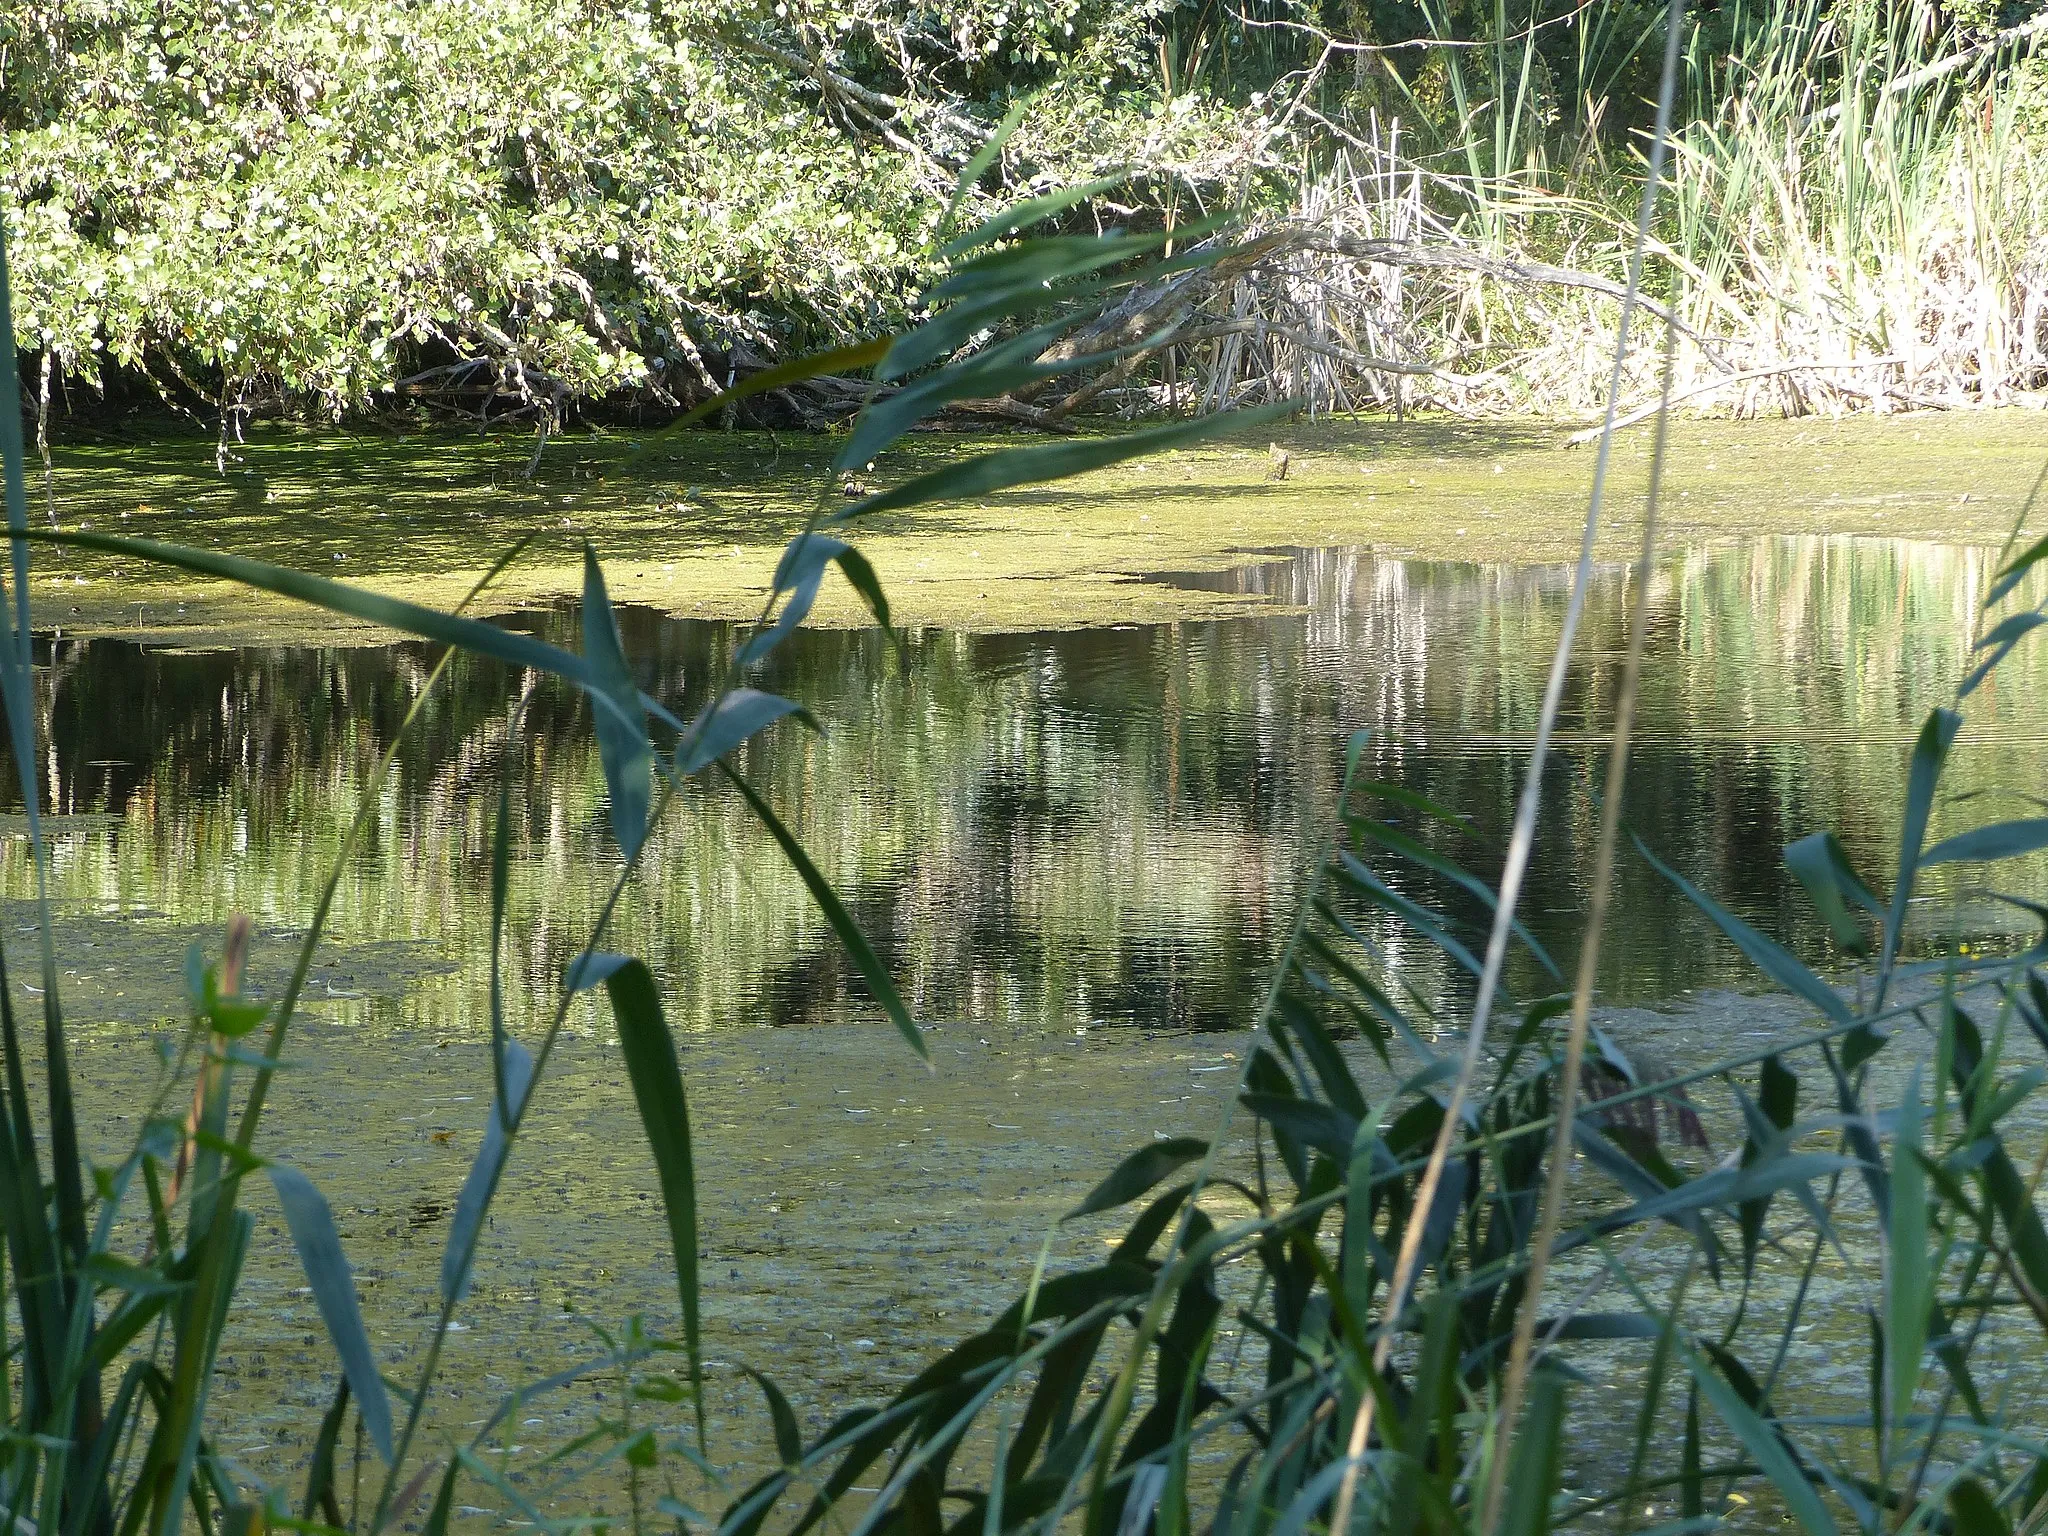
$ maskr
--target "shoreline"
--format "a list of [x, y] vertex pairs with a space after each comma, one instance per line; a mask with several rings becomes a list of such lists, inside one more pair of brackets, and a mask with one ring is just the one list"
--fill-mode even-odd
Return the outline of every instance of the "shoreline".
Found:
[[[513, 538], [538, 535], [477, 611], [502, 615], [573, 600], [581, 588], [581, 540], [597, 548], [614, 600], [689, 618], [751, 619], [777, 553], [822, 494], [838, 504], [827, 468], [832, 440], [763, 433], [561, 439], [533, 482], [522, 478], [528, 450], [508, 440], [413, 440], [391, 444], [280, 431], [254, 435], [226, 476], [214, 471], [210, 441], [60, 449], [46, 501], [59, 526], [195, 544], [340, 578], [436, 607], [453, 608]], [[1442, 421], [1326, 422], [1239, 434], [1064, 481], [905, 516], [883, 516], [854, 532], [881, 577], [899, 625], [991, 632], [1210, 619], [1279, 609], [1264, 599], [1155, 580], [1241, 568], [1284, 548], [1353, 547], [1401, 558], [1523, 565], [1559, 564], [1575, 557], [1594, 458], [1563, 447], [1568, 429]], [[1740, 422], [1700, 417], [1673, 423], [1661, 523], [1664, 549], [1782, 534], [1851, 535], [1981, 546], [2001, 543], [2048, 459], [2032, 410]], [[387, 644], [390, 633], [216, 582], [143, 573], [131, 561], [40, 549], [32, 589], [39, 630], [179, 646]], [[1651, 439], [1640, 428], [1616, 439], [1598, 559], [1634, 557]], [[918, 437], [874, 467], [877, 486], [1017, 440], [1013, 437]], [[823, 590], [812, 623], [862, 624], [866, 613], [836, 577]], [[1288, 453], [1287, 478], [1274, 479], [1268, 439]]]

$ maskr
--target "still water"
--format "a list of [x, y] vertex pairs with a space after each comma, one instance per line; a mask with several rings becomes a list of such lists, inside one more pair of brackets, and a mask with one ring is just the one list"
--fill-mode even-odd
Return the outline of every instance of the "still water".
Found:
[[[838, 955], [808, 896], [733, 795], [696, 789], [657, 828], [609, 943], [649, 959], [683, 1043], [704, 1189], [707, 1325], [714, 1359], [770, 1362], [813, 1429], [831, 1405], [911, 1373], [930, 1338], [962, 1335], [1023, 1285], [1046, 1227], [1120, 1155], [1154, 1136], [1204, 1131], [1222, 1098], [1314, 847], [1328, 833], [1348, 736], [1370, 729], [1369, 771], [1469, 815], [1473, 834], [1440, 845], [1493, 875], [1570, 584], [1563, 569], [1428, 564], [1327, 549], [1281, 555], [1214, 581], [1270, 600], [1244, 619], [1020, 634], [807, 632], [786, 644], [762, 684], [807, 702], [826, 734], [786, 723], [748, 750], [744, 764], [833, 878], [931, 1032], [937, 1075], [916, 1069]], [[611, 879], [589, 719], [572, 697], [498, 666], [457, 658], [405, 739], [347, 868], [265, 1141], [330, 1191], [383, 1362], [401, 1379], [422, 1345], [449, 1203], [477, 1142], [490, 1074], [484, 1054], [490, 827], [508, 774], [516, 820], [505, 957], [512, 1028], [532, 1030]], [[105, 1158], [133, 1132], [118, 1115], [153, 1068], [150, 1025], [178, 1012], [177, 954], [239, 910], [259, 919], [258, 978], [274, 986], [382, 756], [437, 660], [420, 646], [178, 652], [53, 636], [40, 651], [55, 894], [73, 915], [60, 956], [94, 1150]], [[1777, 855], [1786, 840], [1832, 826], [1867, 874], [1888, 870], [1910, 738], [1963, 671], [1990, 552], [1871, 540], [1771, 538], [1675, 553], [1656, 571], [1628, 819], [1649, 847], [1760, 926], [1820, 959], [1819, 937]], [[675, 1297], [646, 1155], [604, 1019], [578, 1011], [507, 1185], [430, 1425], [459, 1431], [509, 1387], [588, 1347], [583, 1316], [673, 1324]], [[292, 1475], [334, 1376], [289, 1251], [266, 1211], [215, 1404], [251, 1441], [225, 1448], [262, 1478]], [[1631, 589], [1622, 569], [1598, 575], [1573, 669], [1524, 916], [1566, 965], [1574, 949]], [[1606, 1002], [1664, 1006], [1749, 979], [1700, 921], [1636, 859], [1624, 862], [1601, 978]], [[1949, 776], [1956, 791], [2048, 792], [2048, 661], [2024, 647], [1977, 697]], [[622, 616], [643, 687], [686, 715], [725, 668], [734, 629], [640, 610]], [[1912, 922], [1917, 947], [2011, 940], [2019, 925], [1968, 880], [1924, 892]], [[766, 1434], [752, 1385], [728, 1369], [714, 1374], [713, 1418], [743, 1450]], [[590, 1425], [590, 1396], [535, 1408], [521, 1438], [544, 1450]], [[18, 815], [0, 849], [0, 897], [33, 888]], [[2013, 809], [1983, 796], [1937, 809], [1936, 836]], [[503, 620], [573, 644], [575, 613], [547, 609]]]
[[[1041, 633], [912, 635], [900, 654], [874, 632], [812, 631], [787, 644], [763, 684], [808, 703], [828, 729], [822, 739], [786, 723], [746, 763], [836, 881], [922, 1018], [1028, 1031], [1111, 1025], [1219, 1031], [1247, 1023], [1315, 841], [1327, 834], [1348, 733], [1371, 730], [1370, 770], [1470, 816], [1475, 836], [1443, 844], [1485, 877], [1494, 873], [1568, 590], [1568, 571], [1416, 563], [1330, 550], [1298, 553], [1222, 576], [1175, 578], [1267, 594], [1281, 612], [1253, 619]], [[1879, 541], [1768, 539], [1674, 556], [1657, 574], [1629, 805], [1632, 828], [1667, 861], [1767, 930], [1816, 955], [1818, 935], [1777, 855], [1786, 840], [1830, 826], [1871, 876], [1888, 871], [1904, 750], [1926, 709], [1948, 698], [1969, 643], [1986, 553]], [[46, 789], [58, 814], [58, 895], [82, 906], [214, 925], [238, 909], [281, 927], [303, 921], [378, 758], [424, 684], [435, 656], [423, 647], [174, 652], [57, 638], [45, 648]], [[518, 787], [511, 930], [522, 984], [541, 992], [582, 939], [609, 873], [589, 718], [569, 695], [493, 665], [458, 659], [408, 739], [344, 879], [332, 929], [343, 943], [418, 944], [425, 970], [475, 954], [487, 929], [487, 842], [501, 774]], [[686, 1026], [841, 1024], [873, 1015], [806, 896], [732, 795], [705, 791], [669, 813], [613, 942], [649, 958]], [[1530, 891], [1530, 925], [1562, 956], [1575, 940], [1626, 621], [1627, 572], [1599, 576], [1570, 678]], [[1634, 858], [1624, 865], [1602, 980], [1609, 1001], [1656, 1001], [1741, 977], [1682, 902]], [[2041, 665], [2022, 651], [1979, 696], [1954, 782], [2038, 791], [2048, 706]], [[725, 668], [732, 627], [627, 610], [624, 638], [646, 689], [686, 715]], [[451, 1032], [476, 1024], [479, 978], [473, 967], [387, 995], [384, 1009]], [[1916, 920], [1922, 942], [1982, 936], [2007, 921], [1966, 889], [1935, 888]], [[507, 620], [573, 646], [574, 612], [538, 612]], [[25, 844], [5, 850], [7, 893], [27, 894]], [[158, 1001], [144, 985], [112, 1012], [137, 1017]]]

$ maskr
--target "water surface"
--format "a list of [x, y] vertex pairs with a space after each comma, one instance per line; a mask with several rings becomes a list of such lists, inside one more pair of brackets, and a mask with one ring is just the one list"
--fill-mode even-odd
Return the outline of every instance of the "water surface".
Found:
[[[933, 1331], [956, 1337], [1023, 1283], [1047, 1225], [1134, 1143], [1208, 1126], [1332, 807], [1350, 733], [1370, 729], [1369, 772], [1469, 815], [1473, 832], [1438, 842], [1492, 877], [1569, 588], [1563, 569], [1414, 562], [1326, 549], [1285, 554], [1211, 581], [1261, 601], [1246, 618], [1022, 634], [915, 633], [900, 652], [872, 631], [817, 630], [791, 640], [762, 682], [813, 708], [826, 734], [785, 723], [745, 752], [743, 766], [796, 827], [881, 951], [933, 1043], [937, 1076], [916, 1069], [847, 968], [803, 889], [732, 794], [694, 789], [656, 830], [609, 945], [648, 957], [680, 1031], [700, 1146], [713, 1357], [774, 1361], [811, 1428], [850, 1390], [909, 1375]], [[422, 1342], [449, 1200], [475, 1147], [484, 1106], [488, 840], [501, 781], [512, 779], [515, 831], [506, 959], [512, 1027], [532, 1032], [612, 875], [588, 716], [572, 695], [494, 664], [457, 658], [400, 754], [340, 888], [332, 931], [266, 1136], [331, 1192], [385, 1363], [401, 1377]], [[75, 914], [61, 955], [96, 1149], [108, 1156], [129, 1132], [118, 1117], [154, 1065], [151, 1025], [178, 1010], [175, 954], [240, 910], [260, 920], [259, 971], [274, 984], [378, 761], [437, 660], [421, 646], [176, 651], [54, 637], [39, 652], [56, 896]], [[1821, 938], [1778, 859], [1784, 841], [1833, 826], [1867, 874], [1889, 869], [1911, 736], [1963, 670], [1989, 553], [1879, 540], [1766, 538], [1681, 551], [1659, 565], [1629, 804], [1631, 826], [1672, 865], [1817, 961]], [[583, 1317], [673, 1325], [675, 1296], [646, 1157], [604, 1017], [581, 1007], [506, 1189], [433, 1425], [459, 1431], [505, 1388], [586, 1347]], [[1566, 966], [1577, 934], [1631, 586], [1623, 569], [1599, 573], [1570, 679], [1525, 916]], [[221, 1412], [261, 1432], [231, 1450], [263, 1477], [290, 1473], [333, 1377], [302, 1283], [267, 1211], [220, 1384]], [[1684, 903], [1636, 858], [1625, 861], [1600, 978], [1606, 1002], [1672, 1006], [1750, 978]], [[2048, 791], [2048, 663], [2024, 648], [1978, 696], [1950, 778], [1954, 790]], [[735, 629], [635, 608], [623, 626], [643, 687], [686, 715], [724, 671]], [[1914, 909], [1914, 946], [2013, 942], [2021, 928], [1974, 877], [1928, 888]], [[754, 1389], [727, 1369], [716, 1378], [714, 1416], [743, 1450], [764, 1435]], [[602, 1408], [590, 1392], [535, 1409], [528, 1439], [559, 1444]], [[32, 884], [18, 817], [0, 852], [0, 896], [25, 898]], [[1937, 835], [2014, 809], [1983, 796], [1938, 808]], [[504, 619], [573, 644], [576, 613], [550, 608]], [[1458, 979], [1411, 945], [1413, 982], [1449, 995]], [[1683, 1037], [1658, 1049], [1709, 1057], [1727, 1042]], [[1526, 993], [1552, 984], [1526, 962], [1511, 981]]]
[[[900, 654], [874, 631], [808, 631], [786, 645], [763, 684], [807, 702], [827, 732], [785, 724], [750, 750], [745, 765], [797, 827], [875, 939], [921, 1018], [1030, 1031], [1111, 1025], [1224, 1030], [1246, 1024], [1315, 841], [1328, 835], [1346, 738], [1369, 729], [1368, 770], [1469, 816], [1474, 836], [1439, 844], [1490, 878], [1523, 768], [1570, 579], [1564, 569], [1462, 566], [1330, 550], [1296, 553], [1221, 576], [1160, 577], [1263, 595], [1280, 611], [1244, 619], [1022, 634], [913, 633]], [[1819, 933], [1778, 857], [1785, 841], [1833, 827], [1873, 878], [1891, 865], [1903, 755], [1924, 713], [1953, 691], [1989, 560], [1983, 552], [1866, 540], [1765, 539], [1676, 555], [1658, 571], [1629, 802], [1630, 826], [1663, 858], [1761, 926], [1819, 958]], [[214, 924], [236, 909], [284, 926], [303, 920], [375, 763], [433, 667], [426, 647], [179, 652], [59, 638], [45, 646], [46, 789], [58, 813], [58, 894], [81, 905]], [[501, 775], [517, 783], [511, 962], [537, 991], [581, 941], [609, 872], [589, 719], [571, 694], [494, 664], [458, 658], [401, 756], [343, 884], [333, 931], [348, 942], [423, 940], [448, 962], [474, 955], [487, 931], [487, 837]], [[731, 793], [693, 792], [656, 833], [614, 943], [649, 957], [688, 1026], [842, 1024], [873, 1017], [807, 896]], [[1600, 572], [1567, 688], [1531, 887], [1529, 923], [1563, 957], [1575, 941], [1626, 623], [1627, 571]], [[1634, 857], [1625, 860], [1601, 981], [1610, 1001], [1653, 1002], [1741, 977], [1682, 899]], [[2048, 707], [2041, 665], [2023, 650], [1977, 698], [1955, 785], [2039, 789]], [[687, 715], [724, 670], [735, 628], [628, 609], [624, 636], [646, 689]], [[1964, 887], [1933, 887], [1915, 922], [1921, 943], [1983, 936], [2011, 925]], [[408, 1020], [458, 1032], [476, 1025], [481, 977], [472, 964], [395, 1002]], [[545, 610], [507, 620], [573, 646], [575, 613]], [[7, 892], [27, 895], [25, 845], [0, 851]]]

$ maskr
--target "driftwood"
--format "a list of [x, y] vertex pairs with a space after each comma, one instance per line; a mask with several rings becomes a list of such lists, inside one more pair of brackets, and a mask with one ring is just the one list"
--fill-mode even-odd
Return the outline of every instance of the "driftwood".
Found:
[[[1707, 381], [1619, 416], [1614, 423], [1615, 430], [1621, 430], [1654, 417], [1666, 404], [1675, 406], [1738, 384], [1803, 372], [1821, 372], [1899, 366], [1907, 361], [1895, 355], [1873, 358], [1833, 361], [1792, 361], [1745, 370]], [[1838, 381], [1836, 387], [1846, 392], [1872, 398], [1880, 395], [1907, 398], [1919, 403], [1921, 398], [1907, 396], [1903, 391], [1891, 389], [1870, 390]], [[1606, 428], [1601, 423], [1573, 433], [1566, 438], [1566, 447], [1583, 446], [1597, 440]]]

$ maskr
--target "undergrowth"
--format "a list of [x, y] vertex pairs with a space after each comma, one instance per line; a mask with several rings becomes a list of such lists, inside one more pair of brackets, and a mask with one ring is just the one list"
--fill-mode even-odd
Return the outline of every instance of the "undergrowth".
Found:
[[[698, 699], [650, 697], [635, 681], [595, 552], [586, 551], [581, 650], [232, 555], [29, 524], [12, 360], [0, 370], [11, 557], [0, 693], [41, 879], [28, 576], [38, 546], [89, 548], [223, 578], [504, 662], [581, 696], [594, 719], [619, 874], [587, 941], [536, 1014], [502, 987], [510, 785], [499, 785], [492, 885], [490, 1104], [480, 1148], [450, 1218], [436, 1313], [408, 1378], [388, 1380], [321, 1190], [263, 1152], [265, 1111], [333, 885], [315, 912], [291, 982], [274, 1005], [240, 995], [243, 930], [187, 968], [191, 1019], [119, 1163], [85, 1165], [48, 900], [40, 902], [41, 1103], [13, 987], [0, 976], [0, 1214], [8, 1298], [0, 1493], [18, 1530], [83, 1536], [452, 1526], [466, 1487], [484, 1486], [532, 1525], [963, 1536], [1078, 1528], [1105, 1536], [1294, 1536], [1303, 1530], [1534, 1534], [1559, 1526], [1697, 1531], [1748, 1518], [1795, 1521], [1807, 1531], [2033, 1531], [2048, 1521], [2048, 1434], [2034, 1390], [2048, 1316], [2048, 1237], [2035, 1202], [2048, 1145], [2036, 1118], [2048, 1039], [2048, 904], [2037, 891], [1999, 894], [2045, 924], [2043, 937], [2008, 953], [1902, 958], [1904, 926], [1926, 869], [1991, 865], [2048, 847], [2048, 818], [2000, 819], [1929, 846], [1925, 829], [1980, 685], [2048, 616], [2035, 575], [2048, 541], [2013, 538], [1985, 598], [1976, 662], [1912, 749], [1895, 868], [1873, 883], [1820, 831], [1784, 851], [1835, 940], [1841, 967], [1824, 977], [1668, 870], [1662, 871], [1805, 1015], [1801, 1030], [1702, 1068], [1673, 1075], [1592, 1026], [1589, 960], [1572, 980], [1513, 920], [1590, 552], [1559, 649], [1500, 889], [1470, 876], [1457, 812], [1357, 773], [1366, 742], [1353, 739], [1335, 820], [1306, 880], [1228, 1119], [1209, 1135], [1144, 1145], [1103, 1178], [1072, 1216], [1125, 1222], [1101, 1263], [1038, 1275], [1003, 1315], [935, 1356], [898, 1390], [807, 1432], [765, 1370], [758, 1381], [781, 1464], [747, 1487], [726, 1487], [704, 1414], [697, 1192], [684, 1073], [648, 966], [605, 948], [610, 910], [633, 880], [653, 822], [708, 774], [728, 780], [804, 882], [909, 1051], [923, 1036], [843, 905], [733, 753], [759, 731], [816, 728], [803, 703], [752, 688], [749, 671], [801, 625], [834, 567], [888, 626], [884, 588], [848, 535], [874, 514], [1040, 481], [1195, 439], [1221, 417], [989, 453], [847, 501], [828, 482], [728, 674]], [[633, 1327], [548, 1378], [522, 1384], [472, 1438], [435, 1443], [421, 1430], [492, 1200], [509, 1178], [575, 997], [602, 988], [658, 1179], [677, 1280], [676, 1338]], [[1079, 199], [1069, 192], [994, 218], [937, 248], [931, 319], [897, 336], [754, 378], [748, 390], [860, 367], [902, 385], [866, 408], [834, 465], [851, 471], [942, 407], [1101, 362], [1099, 354], [1045, 361], [1049, 339], [1203, 256], [1166, 255], [1163, 236], [1022, 236]], [[254, 1227], [242, 1196], [259, 1177], [274, 1190], [337, 1359], [340, 1380], [302, 1489], [252, 1487], [237, 1477], [207, 1395]], [[628, 1404], [572, 1450], [621, 1490], [626, 1509], [569, 1523], [547, 1517], [486, 1447], [509, 1412], [597, 1372], [633, 1378]], [[1587, 952], [1626, 827], [1626, 709], [1600, 800], [1605, 846]], [[1471, 978], [1451, 1003], [1412, 986], [1402, 949], [1421, 944]], [[1556, 992], [1511, 997], [1500, 975], [1518, 944]], [[369, 1444], [372, 1476], [344, 1493], [340, 1448], [353, 1430]], [[1629, 1384], [1621, 1433], [1590, 1390], [1594, 1374]], [[1021, 327], [1010, 339], [930, 368], [997, 323]], [[1855, 1351], [1857, 1391], [1831, 1390], [1827, 1372]], [[1487, 914], [1477, 931], [1449, 914], [1452, 896]]]

